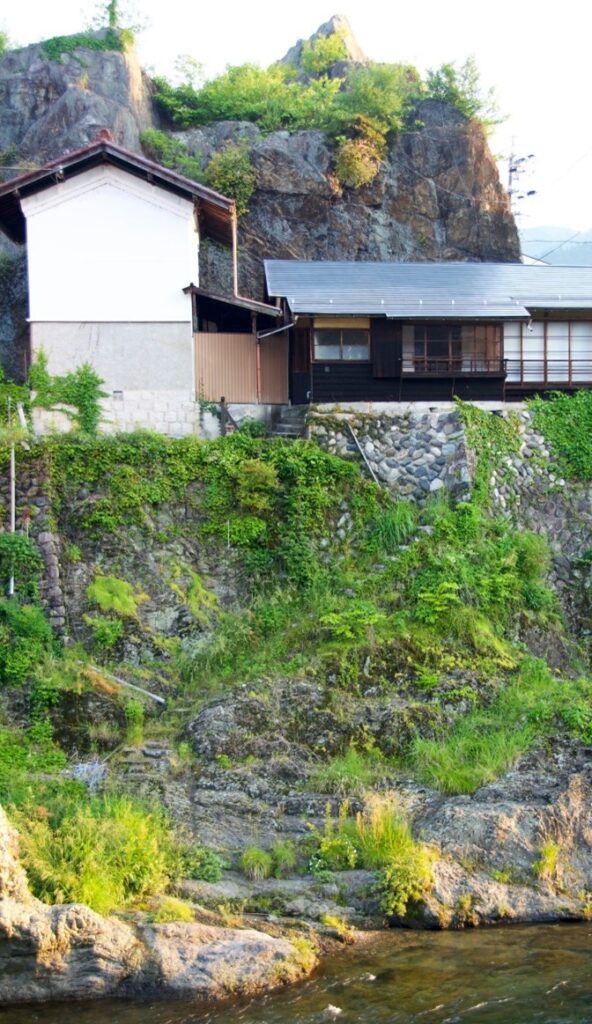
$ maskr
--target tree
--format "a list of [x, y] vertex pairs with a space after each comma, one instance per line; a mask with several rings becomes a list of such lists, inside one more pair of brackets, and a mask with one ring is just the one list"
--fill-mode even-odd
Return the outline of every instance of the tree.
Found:
[[458, 66], [452, 62], [441, 65], [438, 69], [429, 69], [426, 76], [427, 98], [448, 103], [457, 109], [469, 119], [477, 120], [488, 127], [502, 122], [495, 95], [495, 90], [491, 88], [484, 92], [482, 90], [479, 71], [474, 57], [470, 56], [462, 65]]

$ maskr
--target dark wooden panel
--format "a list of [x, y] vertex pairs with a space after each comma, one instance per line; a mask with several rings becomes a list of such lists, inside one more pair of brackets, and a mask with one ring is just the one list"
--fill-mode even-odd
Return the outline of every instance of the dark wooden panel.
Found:
[[291, 370], [293, 374], [305, 373], [309, 373], [310, 367], [310, 330], [306, 328], [296, 328], [293, 332], [293, 339], [291, 347]]
[[374, 378], [372, 363], [358, 363], [345, 361], [342, 363], [313, 363], [313, 388], [312, 401], [317, 402], [363, 401], [395, 401], [399, 399], [399, 380]]
[[402, 365], [402, 329], [399, 323], [382, 318], [371, 320], [371, 347], [373, 367], [373, 377], [378, 378], [393, 378], [400, 377]]

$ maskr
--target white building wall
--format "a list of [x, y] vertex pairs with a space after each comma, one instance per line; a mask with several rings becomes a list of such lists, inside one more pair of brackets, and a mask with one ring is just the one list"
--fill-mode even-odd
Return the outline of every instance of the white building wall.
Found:
[[112, 166], [107, 165], [90, 170], [21, 201], [27, 222], [30, 321], [125, 322], [191, 322], [191, 303], [181, 289], [191, 281], [198, 281], [198, 238], [192, 202], [167, 192]]

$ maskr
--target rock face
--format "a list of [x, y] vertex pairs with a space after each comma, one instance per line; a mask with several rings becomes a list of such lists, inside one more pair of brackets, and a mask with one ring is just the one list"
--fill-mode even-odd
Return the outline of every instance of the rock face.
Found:
[[[314, 44], [318, 39], [336, 34], [340, 35], [345, 46], [346, 58], [349, 62], [363, 63], [367, 61], [367, 57], [361, 49], [353, 33], [346, 17], [342, 15], [334, 15], [313, 34], [308, 41]], [[299, 65], [305, 41], [301, 39], [286, 53], [279, 63], [292, 65], [298, 67]]]
[[[225, 929], [198, 924], [130, 925], [113, 918], [103, 918], [81, 905], [47, 906], [34, 899], [27, 888], [25, 873], [18, 862], [16, 835], [0, 807], [0, 1005], [47, 1001], [158, 994], [165, 997], [189, 996], [214, 1001], [230, 995], [251, 994], [303, 976], [306, 971], [303, 960], [291, 943], [251, 929]], [[313, 958], [308, 958], [307, 969], [311, 968]]]
[[[239, 225], [239, 275], [241, 293], [263, 298], [262, 258], [356, 260], [472, 260], [510, 261], [519, 259], [519, 239], [508, 201], [482, 129], [445, 104], [426, 100], [417, 107], [418, 129], [392, 139], [379, 173], [371, 184], [361, 189], [341, 188], [334, 175], [335, 149], [322, 131], [274, 132], [266, 135], [253, 123], [223, 122], [175, 135], [205, 164], [230, 142], [246, 142], [258, 182], [248, 212]], [[117, 143], [139, 152], [141, 132], [161, 123], [153, 104], [151, 80], [141, 71], [132, 48], [124, 52], [79, 48], [51, 60], [42, 43], [7, 53], [0, 60], [0, 157], [8, 165], [34, 166], [92, 142], [100, 128], [108, 127]], [[21, 355], [10, 365], [6, 354], [19, 353], [14, 344], [24, 321], [22, 289], [17, 288], [17, 302], [8, 302], [6, 287], [0, 305], [0, 358], [10, 373], [22, 377]], [[216, 291], [230, 292], [232, 277], [229, 252], [211, 243], [202, 247], [200, 283]], [[349, 57], [335, 68], [366, 61], [345, 20], [334, 16], [311, 39], [341, 31]], [[283, 60], [298, 65], [303, 44], [300, 40]], [[5, 179], [15, 173], [0, 169]]]
[[[421, 130], [402, 134], [390, 141], [387, 156], [375, 181], [361, 189], [339, 188], [333, 175], [334, 149], [322, 131], [275, 132], [265, 135], [251, 123], [226, 122], [177, 134], [191, 152], [206, 162], [229, 142], [243, 142], [249, 147], [258, 185], [249, 203], [249, 213], [239, 221], [239, 284], [244, 294], [263, 295], [262, 258], [281, 259], [427, 261], [431, 260], [518, 261], [519, 241], [513, 217], [483, 130], [444, 103], [424, 101], [417, 107]], [[208, 247], [201, 262], [204, 284], [216, 290], [228, 290], [229, 264], [215, 247]]]
[[[124, 52], [87, 49], [83, 47], [62, 55], [61, 62], [49, 58], [41, 43], [5, 54], [0, 61], [0, 151], [16, 147], [20, 159], [9, 162], [30, 162], [35, 165], [85, 145], [94, 139], [99, 129], [105, 127], [110, 129], [116, 142], [132, 150], [138, 150], [140, 132], [153, 124], [149, 80], [139, 67], [133, 50]], [[102, 33], [93, 33], [92, 37], [99, 38]]]

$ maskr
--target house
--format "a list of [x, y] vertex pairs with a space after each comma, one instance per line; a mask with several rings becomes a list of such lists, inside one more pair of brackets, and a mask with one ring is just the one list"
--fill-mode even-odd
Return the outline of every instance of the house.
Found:
[[[259, 414], [287, 404], [448, 400], [454, 396], [500, 403], [550, 389], [592, 387], [592, 269], [513, 264], [265, 261], [267, 303], [238, 295], [236, 211], [232, 200], [115, 144], [106, 130], [91, 144], [0, 186], [0, 227], [16, 244], [27, 241], [30, 339], [29, 360], [43, 350], [51, 374], [64, 374], [88, 361], [104, 381], [103, 429], [126, 430], [144, 426], [177, 436], [200, 430], [199, 399], [233, 402]], [[228, 295], [213, 294], [199, 284], [199, 246], [207, 237], [227, 245], [232, 256], [233, 282]]]
[[[202, 395], [219, 400], [223, 396], [244, 403], [282, 403], [287, 401], [286, 337], [272, 347], [256, 337], [274, 329], [280, 316], [280, 309], [236, 295], [236, 217], [234, 201], [115, 144], [107, 131], [101, 131], [93, 143], [0, 186], [0, 227], [14, 243], [27, 243], [30, 343], [29, 360], [43, 349], [52, 375], [63, 374], [88, 361], [105, 383], [104, 421], [112, 429], [150, 427], [174, 434], [194, 432], [197, 420], [196, 398]], [[230, 246], [234, 271], [234, 294], [219, 297], [199, 288], [199, 245], [207, 237]]]
[[378, 402], [447, 400], [456, 395], [467, 400], [511, 401], [553, 389], [569, 390], [592, 386], [592, 268], [513, 264], [457, 263], [378, 263], [279, 261], [264, 261], [269, 299], [281, 300], [285, 321], [290, 324], [290, 398], [293, 404], [365, 401]]

